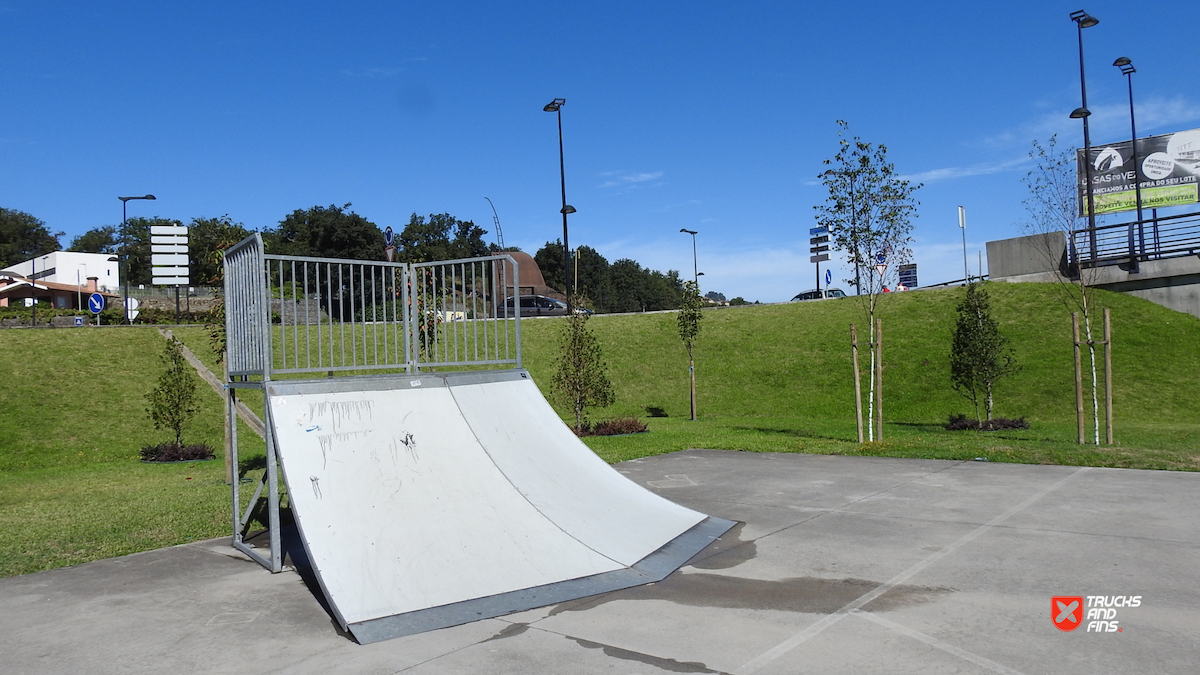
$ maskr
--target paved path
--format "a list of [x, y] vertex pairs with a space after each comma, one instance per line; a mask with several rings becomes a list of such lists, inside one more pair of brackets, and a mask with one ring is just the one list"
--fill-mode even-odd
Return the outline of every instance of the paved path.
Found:
[[[1200, 650], [1200, 474], [902, 459], [689, 451], [617, 464], [627, 476], [688, 507], [746, 523], [661, 583], [363, 647], [342, 635], [297, 573], [273, 575], [239, 557], [219, 539], [0, 581], [0, 672], [13, 673], [255, 672], [260, 673], [664, 673], [1196, 673]], [[1139, 608], [1112, 608], [1119, 632], [1062, 631], [1051, 622], [1052, 596], [1106, 596], [1141, 596]]]

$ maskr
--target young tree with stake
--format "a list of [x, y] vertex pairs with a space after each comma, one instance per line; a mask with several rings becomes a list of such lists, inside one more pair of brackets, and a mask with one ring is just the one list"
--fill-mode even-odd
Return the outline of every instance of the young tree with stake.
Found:
[[693, 349], [694, 342], [699, 333], [702, 316], [700, 308], [701, 304], [698, 284], [694, 281], [686, 281], [684, 285], [684, 295], [677, 319], [679, 334], [686, 348], [689, 359], [690, 399], [690, 414], [693, 421], [697, 419], [695, 372]]
[[1031, 219], [1022, 226], [1027, 235], [1040, 235], [1041, 245], [1038, 249], [1049, 269], [1059, 271], [1050, 275], [1060, 292], [1060, 297], [1068, 310], [1077, 311], [1082, 315], [1091, 377], [1091, 395], [1094, 445], [1100, 444], [1098, 385], [1095, 342], [1093, 336], [1093, 281], [1097, 270], [1078, 265], [1077, 256], [1067, 256], [1071, 233], [1087, 220], [1079, 215], [1075, 151], [1069, 148], [1058, 150], [1056, 135], [1052, 135], [1044, 145], [1035, 140], [1028, 156], [1035, 161], [1035, 167], [1022, 179], [1030, 195], [1023, 203]]
[[[856, 136], [850, 138], [848, 122], [838, 120], [839, 150], [835, 157], [822, 162], [829, 168], [818, 176], [829, 192], [825, 203], [814, 207], [817, 223], [827, 228], [834, 249], [843, 252], [856, 271], [855, 279], [845, 281], [855, 287], [868, 318], [870, 343], [876, 342], [876, 315], [883, 288], [896, 282], [899, 266], [911, 260], [911, 233], [918, 203], [911, 195], [921, 184], [913, 185], [896, 175], [894, 165], [887, 160], [887, 146], [868, 144]], [[868, 419], [874, 419], [877, 377], [872, 376], [868, 404]], [[876, 350], [872, 350], [871, 373], [876, 374]], [[874, 425], [870, 425], [868, 440], [874, 440]]]

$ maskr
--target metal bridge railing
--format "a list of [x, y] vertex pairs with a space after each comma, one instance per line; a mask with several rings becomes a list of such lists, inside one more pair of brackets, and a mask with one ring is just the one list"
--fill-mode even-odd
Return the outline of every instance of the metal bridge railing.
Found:
[[1069, 255], [1072, 261], [1083, 267], [1092, 267], [1116, 264], [1133, 260], [1143, 261], [1200, 254], [1200, 213], [1191, 213], [1097, 227], [1094, 231], [1086, 228], [1071, 231]]

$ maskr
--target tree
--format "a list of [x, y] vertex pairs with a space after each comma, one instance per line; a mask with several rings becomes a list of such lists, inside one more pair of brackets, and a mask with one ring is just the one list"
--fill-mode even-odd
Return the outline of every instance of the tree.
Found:
[[[589, 246], [583, 245], [575, 249], [575, 260], [574, 267], [577, 279], [575, 286], [576, 293], [590, 300], [597, 311], [608, 311], [608, 303], [612, 295], [612, 290], [609, 275], [610, 266], [606, 258]], [[559, 266], [561, 269], [561, 256]]]
[[[575, 416], [575, 432], [583, 431], [587, 422], [585, 411], [586, 407], [607, 407], [615, 401], [612, 383], [607, 376], [607, 367], [603, 360], [601, 347], [587, 324], [589, 316], [586, 312], [574, 312], [567, 317], [563, 324], [560, 336], [560, 362], [551, 382], [557, 399], [571, 408]], [[584, 299], [577, 296], [571, 299], [570, 306], [575, 307], [582, 306]]]
[[547, 286], [558, 291], [564, 291], [563, 248], [561, 239], [547, 243], [535, 253], [534, 258]]
[[225, 250], [252, 234], [243, 224], [233, 221], [227, 214], [216, 218], [204, 217], [194, 217], [188, 227], [190, 266], [190, 276], [197, 283], [208, 285], [220, 285], [223, 280], [223, 259]]
[[175, 226], [183, 224], [176, 220], [158, 217], [134, 217], [128, 219], [120, 230], [120, 243], [119, 252], [125, 257], [126, 283], [134, 285], [152, 283], [151, 230], [152, 226]]
[[726, 302], [727, 300], [726, 296], [722, 293], [714, 291], [710, 291], [706, 293], [705, 292], [704, 297], [715, 302]]
[[696, 392], [693, 347], [696, 338], [700, 330], [700, 323], [702, 318], [700, 297], [698, 284], [694, 281], [688, 281], [684, 283], [683, 297], [677, 317], [677, 322], [679, 334], [687, 350], [689, 361], [690, 395], [690, 408], [691, 420], [695, 421], [697, 417]]
[[[957, 316], [952, 338], [950, 358], [951, 381], [955, 390], [973, 403], [977, 420], [981, 423], [992, 418], [994, 399], [994, 385], [997, 380], [1018, 370], [1008, 339], [1000, 333], [998, 325], [992, 315], [989, 295], [983, 283], [972, 281], [967, 287], [965, 296], [956, 307]], [[980, 399], [984, 402], [986, 418], [980, 415]]]
[[1031, 219], [1021, 227], [1029, 235], [1041, 235], [1041, 251], [1049, 268], [1059, 270], [1051, 276], [1060, 292], [1060, 298], [1069, 311], [1077, 311], [1081, 314], [1088, 348], [1088, 363], [1091, 374], [1091, 395], [1094, 443], [1099, 445], [1099, 422], [1097, 358], [1092, 329], [1093, 291], [1096, 268], [1080, 266], [1071, 246], [1071, 232], [1087, 221], [1079, 215], [1075, 152], [1073, 148], [1058, 149], [1056, 135], [1052, 135], [1045, 145], [1034, 140], [1029, 155], [1036, 165], [1022, 180], [1031, 194], [1023, 203]]
[[429, 262], [477, 257], [489, 255], [491, 251], [483, 239], [487, 232], [470, 221], [461, 221], [446, 213], [429, 215], [428, 220], [414, 213], [398, 238], [399, 259], [406, 262]]
[[[830, 168], [818, 176], [829, 192], [826, 203], [814, 207], [818, 225], [828, 228], [832, 248], [845, 254], [856, 270], [856, 279], [845, 281], [854, 286], [863, 301], [869, 324], [870, 341], [874, 344], [877, 308], [884, 286], [894, 285], [899, 266], [911, 260], [911, 233], [918, 203], [911, 194], [922, 185], [912, 185], [897, 176], [893, 164], [887, 161], [887, 146], [866, 143], [856, 136], [849, 138], [848, 122], [838, 120], [839, 150], [835, 157], [822, 162]], [[872, 376], [868, 404], [868, 419], [874, 419], [876, 377]], [[872, 350], [871, 372], [876, 373], [875, 350]], [[869, 439], [874, 441], [874, 425], [869, 425]], [[874, 273], [881, 261], [886, 265], [879, 274]]]
[[333, 205], [327, 207], [315, 206], [309, 209], [297, 209], [280, 222], [278, 226], [263, 233], [265, 246], [270, 253], [289, 255], [338, 258], [375, 261], [385, 259], [383, 233], [375, 224], [353, 211], [347, 211], [352, 204], [348, 203], [340, 207]]
[[121, 241], [120, 236], [120, 227], [112, 225], [104, 225], [90, 230], [74, 238], [67, 251], [103, 254], [115, 254], [120, 252]]
[[64, 235], [61, 231], [52, 235], [43, 222], [30, 214], [19, 211], [0, 207], [0, 270], [5, 268], [60, 249], [58, 238]]
[[174, 442], [177, 446], [181, 445], [182, 428], [188, 423], [198, 410], [196, 399], [196, 378], [182, 351], [182, 343], [172, 336], [166, 343], [165, 351], [159, 356], [166, 369], [159, 378], [157, 386], [146, 396], [149, 406], [146, 411], [153, 422], [156, 430], [168, 430], [174, 434]]
[[613, 263], [609, 271], [612, 296], [610, 303], [611, 311], [622, 312], [655, 311], [673, 309], [680, 306], [684, 290], [678, 271], [670, 270], [665, 274], [644, 268], [633, 259], [620, 259]]

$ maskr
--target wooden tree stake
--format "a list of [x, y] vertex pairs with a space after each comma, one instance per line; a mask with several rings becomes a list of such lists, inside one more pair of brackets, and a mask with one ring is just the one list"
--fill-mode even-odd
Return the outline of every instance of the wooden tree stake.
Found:
[[1105, 308], [1103, 315], [1104, 344], [1106, 400], [1106, 440], [1108, 445], [1114, 445], [1113, 427], [1112, 378], [1111, 355], [1112, 340], [1111, 333], [1111, 312], [1110, 308]]
[[1085, 439], [1083, 397], [1082, 372], [1080, 344], [1080, 333], [1078, 313], [1072, 312], [1072, 322], [1074, 349], [1077, 425], [1077, 432], [1078, 444], [1085, 444]]
[[876, 371], [875, 375], [876, 379], [876, 411], [877, 415], [876, 424], [876, 440], [882, 443], [883, 421], [883, 408], [882, 399], [883, 375], [882, 352], [882, 320], [877, 318], [876, 331], [876, 337], [874, 346], [876, 353]]
[[852, 350], [852, 356], [854, 372], [854, 383], [856, 410], [858, 441], [860, 444], [864, 442], [864, 436], [860, 374], [858, 352], [858, 347], [855, 324], [851, 324], [850, 327]]

